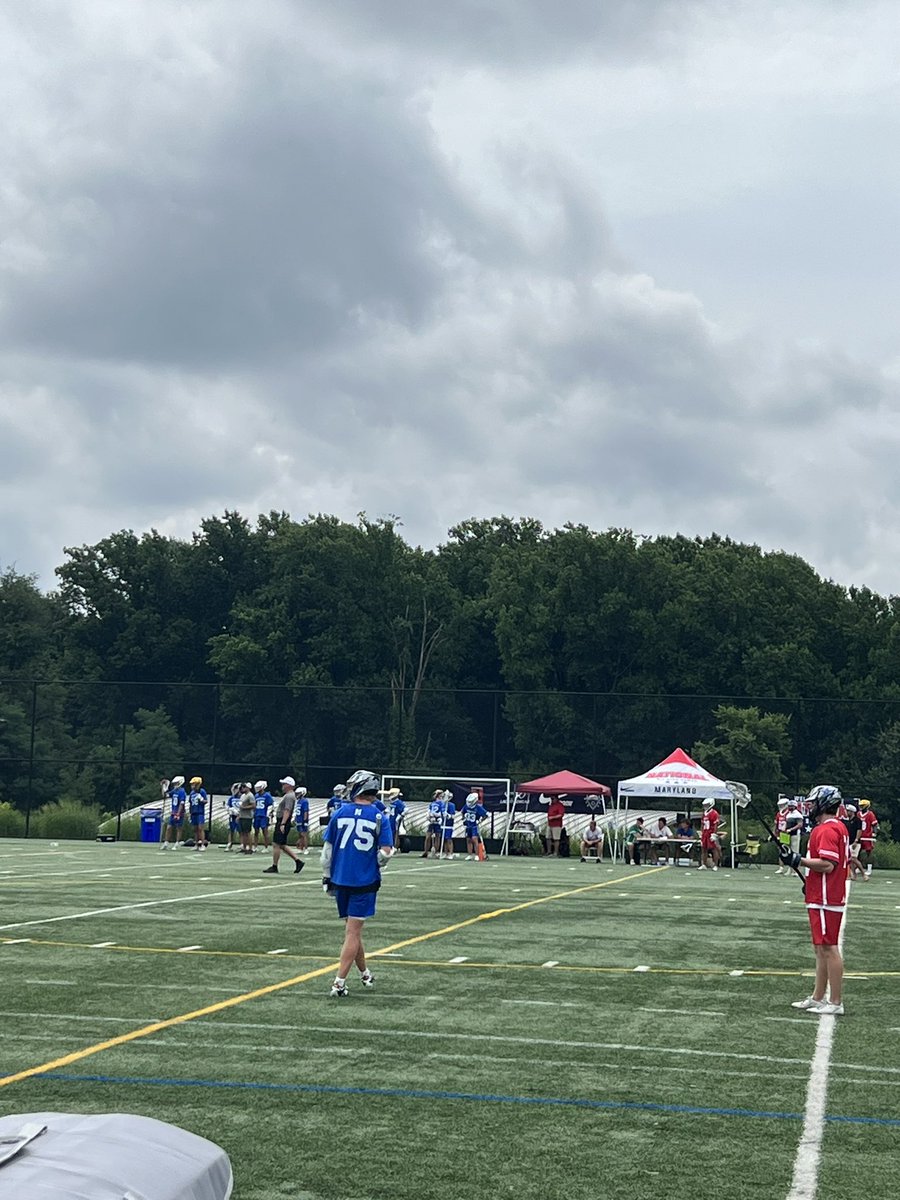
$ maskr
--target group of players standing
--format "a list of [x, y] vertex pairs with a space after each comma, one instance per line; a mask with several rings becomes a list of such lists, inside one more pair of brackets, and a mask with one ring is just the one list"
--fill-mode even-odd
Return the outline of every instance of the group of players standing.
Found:
[[[866, 880], [871, 876], [878, 825], [877, 817], [868, 799], [863, 798], [855, 801], [842, 799], [835, 813], [835, 818], [844, 824], [848, 837], [848, 850], [851, 878]], [[792, 853], [799, 853], [803, 836], [811, 831], [812, 814], [809, 799], [778, 797], [774, 829], [780, 850], [785, 849]], [[774, 874], [791, 874], [790, 867], [782, 863]]]
[[457, 815], [461, 816], [466, 843], [466, 860], [482, 861], [487, 858], [480, 829], [479, 822], [487, 817], [488, 813], [483, 804], [481, 792], [475, 789], [470, 791], [458, 813], [450, 790], [435, 789], [427, 811], [427, 822], [423, 858], [454, 859], [454, 831]]

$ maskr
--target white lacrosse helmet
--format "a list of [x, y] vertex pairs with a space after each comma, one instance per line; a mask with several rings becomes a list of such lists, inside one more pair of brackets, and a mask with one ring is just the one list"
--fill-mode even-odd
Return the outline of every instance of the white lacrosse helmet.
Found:
[[184, 785], [185, 780], [183, 776], [178, 775], [174, 777], [171, 782], [173, 787], [180, 787]]
[[703, 808], [708, 810], [713, 808], [715, 804], [714, 800], [710, 798], [703, 800], [702, 805]]
[[308, 789], [305, 787], [297, 787], [296, 790], [297, 795], [301, 797], [305, 797], [308, 793]]
[[254, 790], [257, 792], [262, 792], [266, 790], [268, 786], [267, 780], [258, 780], [254, 785]]
[[336, 796], [342, 796], [346, 790], [346, 785], [342, 784], [338, 784], [333, 786], [333, 794]]
[[780, 796], [777, 801], [777, 807], [780, 809], [787, 807], [789, 804], [788, 797]]

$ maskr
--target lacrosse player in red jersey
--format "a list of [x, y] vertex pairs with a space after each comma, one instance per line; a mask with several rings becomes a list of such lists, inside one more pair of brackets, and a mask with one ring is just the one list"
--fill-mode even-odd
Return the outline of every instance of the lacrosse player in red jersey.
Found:
[[840, 935], [846, 907], [849, 860], [849, 841], [845, 824], [836, 817], [842, 803], [841, 791], [830, 785], [820, 785], [812, 789], [807, 799], [809, 814], [814, 823], [805, 857], [787, 847], [780, 849], [779, 854], [782, 862], [791, 869], [807, 868], [804, 891], [816, 959], [815, 987], [810, 997], [792, 1003], [794, 1007], [818, 1015], [843, 1016], [842, 990], [843, 962], [840, 947]]

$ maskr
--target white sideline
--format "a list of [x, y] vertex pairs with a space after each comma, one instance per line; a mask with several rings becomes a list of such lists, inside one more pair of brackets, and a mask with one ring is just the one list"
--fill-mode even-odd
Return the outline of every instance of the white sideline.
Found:
[[[818, 1188], [818, 1179], [825, 1125], [828, 1079], [837, 1017], [832, 1016], [820, 1017], [810, 1069], [803, 1126], [795, 1157], [792, 1180], [787, 1200], [815, 1200]], [[847, 923], [846, 909], [840, 931], [838, 947], [842, 954]], [[846, 899], [849, 903], [850, 883], [848, 879]]]

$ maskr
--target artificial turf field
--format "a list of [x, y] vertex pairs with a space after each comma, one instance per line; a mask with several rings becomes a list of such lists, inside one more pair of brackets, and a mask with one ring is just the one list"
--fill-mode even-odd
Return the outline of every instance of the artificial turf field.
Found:
[[[789, 1002], [809, 993], [812, 955], [799, 885], [764, 869], [631, 868], [540, 859], [435, 862], [402, 855], [388, 868], [367, 943], [392, 952], [372, 965], [377, 987], [365, 992], [353, 978], [347, 1001], [327, 997], [343, 929], [322, 889], [316, 851], [302, 875], [263, 876], [266, 857], [126, 844], [0, 842], [0, 1018], [0, 1114], [49, 1111], [141, 1113], [179, 1124], [224, 1146], [233, 1161], [236, 1199], [555, 1200], [788, 1197], [819, 1018], [794, 1011]], [[872, 881], [852, 890], [846, 933], [846, 1016], [836, 1020], [817, 1193], [820, 1200], [895, 1198], [900, 1190], [900, 936], [900, 877], [876, 871]], [[54, 1061], [50, 1071], [17, 1077]]]

